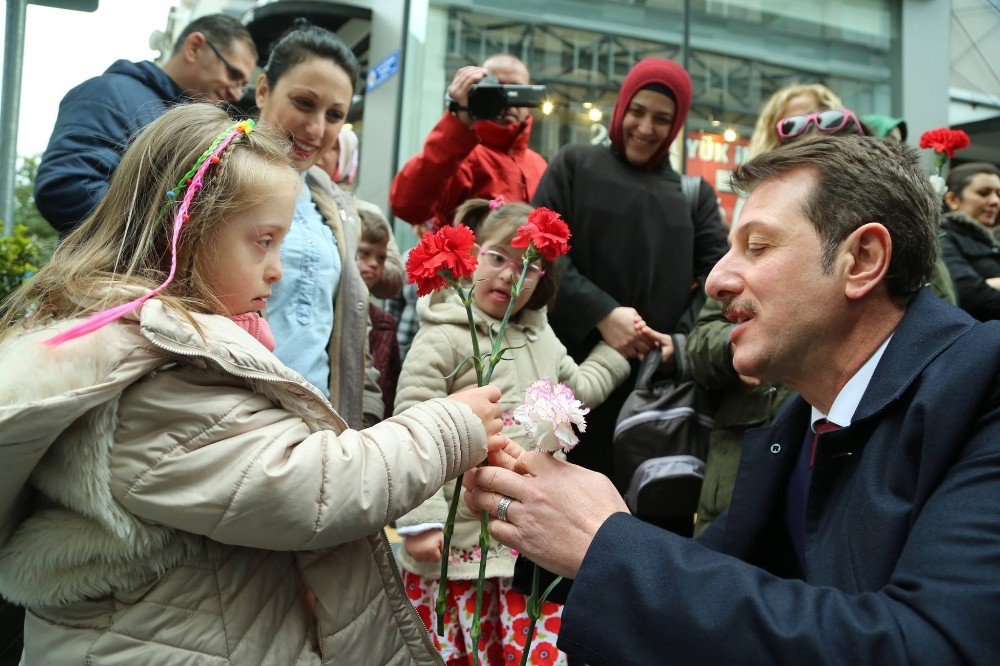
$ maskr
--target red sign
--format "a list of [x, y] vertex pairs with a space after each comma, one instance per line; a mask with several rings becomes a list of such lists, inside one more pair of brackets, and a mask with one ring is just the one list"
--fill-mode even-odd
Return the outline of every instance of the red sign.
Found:
[[749, 157], [749, 140], [738, 138], [733, 141], [726, 141], [721, 134], [713, 134], [698, 132], [690, 132], [686, 140], [686, 174], [702, 177], [713, 185], [727, 214], [727, 225], [731, 221], [737, 198], [729, 189], [729, 177], [736, 166], [747, 161]]

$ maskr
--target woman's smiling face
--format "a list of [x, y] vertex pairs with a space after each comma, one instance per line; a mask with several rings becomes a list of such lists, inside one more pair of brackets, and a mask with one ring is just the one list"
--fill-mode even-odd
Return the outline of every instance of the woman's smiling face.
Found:
[[650, 90], [642, 89], [630, 101], [622, 121], [623, 147], [627, 161], [636, 166], [642, 166], [648, 163], [666, 140], [674, 121], [676, 110], [676, 102], [666, 95]]
[[347, 117], [353, 94], [353, 86], [349, 73], [329, 59], [314, 56], [289, 68], [273, 85], [268, 83], [264, 74], [260, 76], [256, 93], [256, 102], [261, 111], [261, 120], [285, 130], [291, 141], [291, 159], [300, 172], [307, 170], [333, 145]]

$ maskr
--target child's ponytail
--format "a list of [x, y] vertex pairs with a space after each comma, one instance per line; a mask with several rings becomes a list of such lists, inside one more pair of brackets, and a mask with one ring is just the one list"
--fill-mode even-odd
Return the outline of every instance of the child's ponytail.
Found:
[[467, 200], [461, 204], [455, 212], [454, 224], [462, 224], [468, 227], [478, 236], [478, 230], [483, 222], [491, 212], [491, 202], [485, 199], [477, 198]]

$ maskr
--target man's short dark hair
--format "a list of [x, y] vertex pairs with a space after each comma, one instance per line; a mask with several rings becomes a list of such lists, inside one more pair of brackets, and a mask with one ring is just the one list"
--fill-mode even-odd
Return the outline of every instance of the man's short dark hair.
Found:
[[247, 29], [239, 20], [224, 14], [209, 14], [198, 18], [187, 25], [176, 39], [173, 50], [173, 54], [179, 53], [186, 38], [194, 32], [201, 32], [211, 44], [224, 51], [230, 51], [235, 40], [245, 41], [256, 59], [257, 51], [252, 37]]
[[823, 269], [831, 272], [838, 245], [852, 232], [866, 223], [877, 222], [886, 227], [891, 237], [892, 253], [886, 281], [891, 297], [906, 300], [930, 280], [938, 252], [937, 238], [939, 202], [914, 150], [900, 141], [870, 136], [819, 136], [789, 145], [754, 158], [734, 171], [731, 184], [737, 192], [748, 194], [762, 182], [800, 168], [811, 169], [815, 174], [815, 185], [801, 205], [803, 214], [814, 224], [824, 244]]

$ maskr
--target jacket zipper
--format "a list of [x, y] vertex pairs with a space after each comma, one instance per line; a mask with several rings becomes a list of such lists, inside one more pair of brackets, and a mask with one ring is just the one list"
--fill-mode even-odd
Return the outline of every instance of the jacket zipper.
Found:
[[[262, 372], [244, 371], [232, 368], [230, 364], [216, 356], [206, 351], [191, 351], [177, 348], [154, 339], [147, 338], [149, 342], [158, 348], [177, 355], [192, 358], [204, 358], [209, 360], [225, 372], [244, 379], [251, 379], [281, 384], [287, 384], [306, 389], [323, 407], [327, 411], [343, 420], [332, 408], [328, 406], [326, 398], [310, 384], [298, 382], [272, 374]], [[345, 421], [345, 430], [349, 428]]]
[[[424, 628], [421, 638], [425, 646], [429, 651], [432, 656], [440, 654], [434, 645], [428, 629], [424, 625], [422, 620], [409, 600], [402, 578], [401, 572], [385, 532], [384, 527], [380, 533], [380, 537], [383, 543], [389, 550], [389, 558], [391, 561], [391, 565], [395, 574], [394, 578], [397, 588], [402, 595], [406, 607], [406, 611], [410, 618], [417, 623], [417, 626]], [[439, 582], [439, 584], [447, 584], [444, 582]]]

